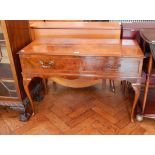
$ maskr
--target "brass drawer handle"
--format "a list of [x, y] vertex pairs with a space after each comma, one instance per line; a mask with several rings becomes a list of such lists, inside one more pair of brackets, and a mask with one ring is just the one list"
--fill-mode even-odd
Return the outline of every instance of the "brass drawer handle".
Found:
[[104, 69], [113, 70], [118, 70], [121, 66], [121, 64], [115, 64], [117, 65], [111, 64], [105, 64], [104, 67]]
[[40, 63], [42, 68], [47, 69], [51, 68], [54, 64], [54, 61], [51, 61], [47, 62], [47, 63], [41, 60], [38, 62]]

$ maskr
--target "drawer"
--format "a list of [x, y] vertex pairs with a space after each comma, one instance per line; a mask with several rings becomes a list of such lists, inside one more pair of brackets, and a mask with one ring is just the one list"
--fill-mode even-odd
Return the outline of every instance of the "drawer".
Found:
[[42, 74], [59, 73], [64, 74], [62, 73], [80, 74], [105, 75], [116, 76], [120, 76], [120, 74], [124, 76], [130, 77], [133, 76], [137, 76], [140, 74], [139, 72], [141, 65], [141, 59], [137, 58], [133, 58], [105, 57], [85, 56], [37, 56], [39, 55], [24, 56], [20, 56], [22, 68], [23, 73], [35, 73]]
[[81, 68], [82, 72], [87, 73], [87, 72], [89, 73], [90, 72], [94, 74], [98, 74], [108, 76], [118, 76], [135, 77], [140, 76], [140, 69], [142, 64], [142, 60], [138, 58], [132, 58], [124, 57], [126, 58], [112, 57], [83, 57], [82, 60], [81, 64]]
[[41, 55], [43, 56], [35, 55], [27, 56], [21, 55], [20, 58], [23, 71], [24, 72], [30, 72], [32, 73], [33, 71], [39, 73], [37, 72], [46, 73], [55, 72], [60, 71], [58, 72], [65, 71], [79, 71], [80, 65], [80, 61], [82, 60], [78, 57], [74, 57], [58, 56], [47, 56]]

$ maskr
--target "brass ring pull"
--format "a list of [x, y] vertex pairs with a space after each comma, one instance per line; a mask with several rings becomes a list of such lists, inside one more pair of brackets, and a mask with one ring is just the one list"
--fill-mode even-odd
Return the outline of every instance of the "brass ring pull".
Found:
[[50, 68], [54, 65], [54, 61], [51, 61], [47, 62], [47, 63], [41, 60], [38, 62], [40, 63], [42, 68], [45, 69], [49, 69]]

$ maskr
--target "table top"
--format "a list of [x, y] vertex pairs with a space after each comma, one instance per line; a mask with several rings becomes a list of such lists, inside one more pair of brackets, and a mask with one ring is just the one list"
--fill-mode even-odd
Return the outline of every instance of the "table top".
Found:
[[125, 40], [117, 39], [94, 39], [76, 38], [44, 38], [36, 40], [32, 42], [27, 46], [21, 50], [20, 50], [19, 54], [25, 54], [29, 55], [33, 54], [46, 55], [61, 55], [80, 56], [109, 56], [128, 57], [144, 57], [144, 55], [140, 48], [138, 44], [135, 40], [131, 40], [123, 39]]
[[153, 29], [141, 29], [140, 32], [141, 37], [147, 42], [150, 43], [155, 44], [155, 28]]

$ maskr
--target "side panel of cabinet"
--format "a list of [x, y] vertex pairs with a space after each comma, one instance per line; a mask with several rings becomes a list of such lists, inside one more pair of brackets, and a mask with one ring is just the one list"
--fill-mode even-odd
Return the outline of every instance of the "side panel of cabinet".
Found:
[[29, 25], [28, 21], [21, 20], [21, 21], [14, 20], [10, 20], [8, 21], [2, 21], [2, 22], [4, 29], [4, 34], [6, 41], [7, 49], [9, 53], [10, 60], [12, 65], [11, 65], [13, 73], [14, 78], [15, 80], [17, 92], [19, 99], [21, 99], [25, 97], [24, 89], [23, 86], [22, 81], [21, 68], [19, 58], [17, 54], [18, 51], [30, 43], [31, 41], [29, 29]]

